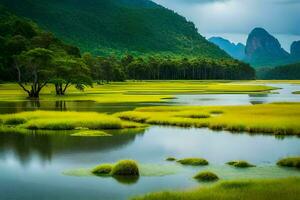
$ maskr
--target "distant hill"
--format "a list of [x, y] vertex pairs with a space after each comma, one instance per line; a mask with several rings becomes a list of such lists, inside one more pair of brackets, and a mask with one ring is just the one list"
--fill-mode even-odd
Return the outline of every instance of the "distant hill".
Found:
[[245, 57], [245, 45], [241, 43], [236, 44], [231, 42], [228, 40], [221, 37], [212, 37], [208, 39], [208, 40], [218, 46], [226, 52], [232, 57], [239, 60], [243, 60]]
[[245, 51], [246, 55], [246, 60], [254, 66], [275, 66], [281, 64], [288, 63], [290, 58], [290, 57], [289, 53], [284, 50], [279, 42], [275, 37], [268, 33], [265, 29], [261, 28], [255, 28], [249, 35], [248, 37]]
[[294, 63], [300, 61], [300, 46], [299, 42], [294, 42], [291, 47], [291, 54], [284, 50], [278, 40], [264, 29], [262, 28], [255, 28], [249, 35], [247, 41], [245, 52], [246, 56], [244, 60], [250, 64], [255, 67], [272, 67], [280, 65], [284, 65]]
[[287, 65], [279, 66], [272, 68], [267, 68], [259, 69], [257, 73], [258, 78], [261, 79], [265, 79], [272, 80], [270, 79], [285, 80], [299, 80], [300, 78], [300, 63], [294, 63], [296, 64], [291, 64]]
[[43, 28], [55, 33], [59, 37], [70, 43], [80, 47], [82, 51], [88, 51], [98, 55], [117, 54], [128, 52], [139, 55], [142, 54], [169, 54], [215, 58], [230, 58], [225, 52], [210, 42], [200, 35], [192, 22], [188, 22], [185, 18], [172, 11], [165, 8], [148, 0], [0, 0], [0, 3], [12, 10], [17, 14], [31, 19]]

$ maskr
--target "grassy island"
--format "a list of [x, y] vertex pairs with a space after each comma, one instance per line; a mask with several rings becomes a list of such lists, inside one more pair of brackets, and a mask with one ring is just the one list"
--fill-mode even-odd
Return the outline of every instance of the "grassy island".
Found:
[[216, 199], [229, 200], [235, 199], [242, 200], [270, 200], [268, 199], [276, 200], [280, 200], [284, 199], [295, 200], [299, 199], [300, 193], [300, 178], [286, 178], [288, 179], [264, 180], [245, 180], [227, 181], [223, 181], [215, 185], [211, 186], [201, 187], [194, 189], [185, 191], [163, 192], [149, 194], [144, 196], [140, 197], [133, 198], [133, 200], [166, 200], [170, 199], [183, 200], [196, 200], [205, 199], [212, 200]]
[[[134, 111], [124, 112], [116, 114], [122, 119], [143, 123], [158, 125], [164, 125], [184, 127], [196, 127], [198, 128], [207, 127], [214, 130], [227, 130], [233, 132], [241, 132], [286, 135], [300, 135], [300, 103], [274, 103], [272, 104], [268, 104], [245, 106], [164, 106], [156, 107], [138, 108]], [[205, 118], [196, 118], [193, 116], [200, 115], [206, 114], [211, 116]]]

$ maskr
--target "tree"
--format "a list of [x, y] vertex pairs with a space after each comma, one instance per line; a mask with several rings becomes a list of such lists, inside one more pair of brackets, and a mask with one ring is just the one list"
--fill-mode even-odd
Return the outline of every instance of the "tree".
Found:
[[88, 67], [83, 61], [82, 59], [76, 58], [72, 58], [64, 57], [66, 58], [61, 58], [55, 61], [55, 73], [53, 78], [51, 82], [54, 83], [57, 96], [58, 95], [64, 95], [66, 91], [71, 85], [75, 85], [76, 88], [83, 91], [85, 86], [91, 86], [92, 88], [92, 79], [90, 76], [90, 71]]
[[[15, 67], [17, 71], [18, 78], [17, 79], [19, 85], [24, 91], [28, 93], [28, 98], [39, 98], [39, 95], [42, 88], [48, 84], [53, 74], [53, 52], [49, 50], [42, 48], [36, 48], [31, 50], [23, 52], [18, 56], [16, 56], [15, 63]], [[27, 86], [27, 85], [30, 85], [29, 90]]]

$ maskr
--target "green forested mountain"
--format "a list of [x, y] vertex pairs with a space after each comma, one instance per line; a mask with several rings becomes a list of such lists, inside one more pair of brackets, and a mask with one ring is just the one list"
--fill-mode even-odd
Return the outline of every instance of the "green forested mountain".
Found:
[[285, 80], [299, 80], [300, 78], [300, 63], [294, 63], [296, 64], [292, 64], [279, 66], [272, 68], [265, 68], [258, 70], [258, 77], [261, 79], [266, 79]]
[[144, 53], [153, 54], [169, 54], [184, 55], [215, 58], [228, 58], [227, 54], [214, 45], [208, 42], [205, 38], [200, 35], [192, 22], [188, 22], [185, 18], [172, 11], [167, 9], [148, 0], [0, 0], [0, 3], [12, 10], [17, 14], [31, 19], [45, 29], [55, 33], [59, 38], [78, 46], [84, 51], [88, 51], [98, 55], [107, 55], [113, 52], [116, 54], [127, 52], [138, 54]]

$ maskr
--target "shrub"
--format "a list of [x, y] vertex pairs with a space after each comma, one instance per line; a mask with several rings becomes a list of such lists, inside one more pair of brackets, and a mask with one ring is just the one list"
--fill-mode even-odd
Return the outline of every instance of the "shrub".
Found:
[[16, 125], [23, 124], [27, 121], [26, 120], [25, 118], [15, 117], [10, 117], [12, 118], [7, 118], [9, 119], [5, 120], [5, 124], [8, 125]]
[[217, 175], [213, 173], [208, 171], [203, 171], [205, 172], [200, 172], [194, 176], [194, 178], [200, 181], [215, 181], [219, 179], [219, 177]]
[[245, 168], [254, 167], [256, 166], [249, 163], [246, 161], [231, 161], [226, 164], [239, 168]]
[[122, 160], [118, 162], [113, 166], [111, 173], [111, 175], [116, 176], [138, 176], [140, 175], [138, 165], [136, 162], [137, 161], [129, 160]]
[[96, 175], [109, 175], [111, 173], [112, 169], [113, 166], [110, 164], [102, 164], [100, 165], [99, 165], [94, 168], [93, 168], [91, 172]]
[[166, 157], [166, 161], [176, 161], [176, 158], [172, 157], [168, 157], [167, 159]]
[[300, 168], [300, 157], [288, 157], [290, 158], [285, 158], [278, 161], [277, 164], [277, 165], [287, 167], [291, 167]]
[[183, 165], [201, 166], [207, 165], [209, 164], [208, 161], [202, 158], [186, 158], [184, 159], [178, 160], [177, 162]]

